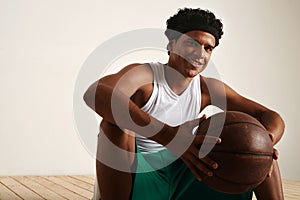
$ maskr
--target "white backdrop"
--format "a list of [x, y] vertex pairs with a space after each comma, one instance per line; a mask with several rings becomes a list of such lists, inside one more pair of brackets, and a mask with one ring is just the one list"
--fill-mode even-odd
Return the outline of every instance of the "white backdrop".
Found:
[[[300, 49], [299, 45], [300, 25], [300, 0], [247, 0], [243, 1], [237, 0], [205, 0], [175, 1], [171, 0], [133, 1], [99, 1], [67, 0], [42, 1], [38, 0], [0, 0], [0, 87], [1, 91], [0, 118], [0, 175], [52, 175], [75, 174], [94, 174], [94, 160], [83, 146], [75, 128], [73, 117], [73, 94], [76, 78], [82, 65], [91, 52], [100, 44], [115, 35], [138, 28], [165, 28], [165, 21], [181, 7], [199, 7], [211, 10], [219, 17], [223, 19], [225, 33], [212, 58], [223, 80], [243, 95], [261, 103], [279, 112], [286, 122], [285, 135], [277, 146], [280, 153], [279, 163], [283, 177], [287, 179], [300, 180], [299, 144], [300, 136], [297, 126], [297, 121], [300, 117], [298, 104], [300, 80]], [[134, 62], [143, 62], [143, 58]]]

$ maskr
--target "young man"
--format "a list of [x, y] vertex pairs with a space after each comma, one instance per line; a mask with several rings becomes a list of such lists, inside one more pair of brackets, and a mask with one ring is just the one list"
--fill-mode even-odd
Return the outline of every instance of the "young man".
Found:
[[[167, 21], [167, 29], [165, 33], [169, 40], [168, 48], [169, 54], [168, 64], [155, 63], [143, 64], [130, 64], [117, 73], [102, 78], [90, 86], [84, 96], [85, 103], [103, 118], [100, 127], [96, 164], [98, 185], [100, 190], [102, 200], [131, 199], [137, 200], [144, 199], [154, 200], [181, 199], [187, 200], [194, 199], [221, 199], [225, 200], [242, 199], [252, 199], [252, 191], [240, 194], [225, 194], [214, 191], [200, 181], [213, 175], [219, 164], [207, 157], [199, 157], [199, 146], [204, 142], [218, 143], [222, 142], [220, 138], [206, 137], [192, 134], [193, 130], [204, 118], [199, 118], [199, 113], [206, 107], [212, 104], [228, 111], [239, 111], [249, 114], [259, 120], [269, 132], [273, 145], [279, 141], [284, 131], [284, 122], [277, 113], [263, 106], [240, 95], [224, 83], [216, 79], [203, 77], [199, 74], [206, 68], [214, 48], [219, 44], [219, 40], [223, 34], [221, 21], [215, 18], [214, 14], [206, 10], [185, 8], [181, 10]], [[269, 199], [283, 199], [282, 187], [279, 169], [276, 161], [278, 153], [274, 149], [274, 162], [270, 174], [261, 185], [254, 189], [257, 198], [262, 200]], [[118, 163], [123, 167], [116, 169], [108, 160], [112, 163]], [[116, 150], [115, 147], [126, 151]], [[94, 199], [99, 199], [96, 194]]]

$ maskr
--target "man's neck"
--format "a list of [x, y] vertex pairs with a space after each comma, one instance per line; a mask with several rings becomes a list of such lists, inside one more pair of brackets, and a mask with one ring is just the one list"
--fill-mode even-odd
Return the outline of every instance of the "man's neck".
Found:
[[183, 92], [185, 91], [185, 90], [188, 86], [192, 79], [193, 78], [187, 78], [183, 76], [183, 75], [173, 68], [167, 64], [166, 63], [164, 70], [165, 78], [168, 84], [171, 89], [175, 94], [179, 95]]

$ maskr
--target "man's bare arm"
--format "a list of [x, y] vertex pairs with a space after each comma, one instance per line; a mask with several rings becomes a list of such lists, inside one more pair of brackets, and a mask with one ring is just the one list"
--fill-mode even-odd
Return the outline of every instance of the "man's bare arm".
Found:
[[215, 143], [220, 142], [220, 138], [210, 137], [206, 137], [202, 135], [192, 136], [192, 131], [199, 123], [202, 119], [197, 119], [186, 122], [179, 126], [172, 127], [159, 121], [143, 111], [130, 99], [136, 92], [142, 86], [153, 82], [153, 77], [152, 70], [146, 66], [131, 65], [126, 67], [116, 74], [105, 77], [98, 82], [94, 83], [87, 91], [84, 96], [85, 102], [107, 122], [120, 128], [130, 130], [159, 143], [166, 147], [175, 155], [179, 156], [187, 165], [198, 180], [200, 180], [205, 176], [212, 174], [211, 170], [216, 168], [218, 164], [206, 157], [201, 159], [200, 163], [198, 146], [203, 143], [203, 141]]
[[[226, 98], [227, 106], [227, 110], [238, 111], [246, 113], [254, 117], [260, 121], [265, 127], [270, 134], [274, 145], [280, 140], [284, 132], [285, 125], [283, 120], [280, 115], [276, 112], [260, 104], [242, 96], [235, 91], [227, 85], [220, 81], [215, 79], [206, 78], [206, 83], [210, 85], [209, 88], [215, 88], [215, 92], [211, 92], [211, 95], [215, 95], [219, 98]], [[218, 101], [221, 102], [223, 101]]]
[[[103, 78], [91, 85], [84, 95], [84, 100], [88, 106], [101, 116], [104, 120], [121, 128], [131, 130], [149, 138], [159, 143], [166, 145], [175, 135], [174, 135], [177, 131], [178, 127], [171, 127], [155, 119], [140, 109], [130, 98], [139, 88], [147, 84], [152, 84], [153, 80], [153, 74], [151, 69], [147, 65], [133, 64], [126, 67], [116, 74], [110, 75]], [[153, 136], [149, 137], [156, 130], [160, 131]]]

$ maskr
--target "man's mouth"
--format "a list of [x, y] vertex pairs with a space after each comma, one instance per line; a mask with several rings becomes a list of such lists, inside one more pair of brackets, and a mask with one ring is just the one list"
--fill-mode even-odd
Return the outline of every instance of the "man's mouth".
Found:
[[198, 68], [203, 67], [204, 63], [204, 61], [202, 61], [199, 59], [188, 59], [188, 62], [194, 66], [194, 67]]

